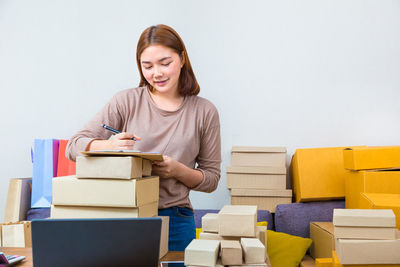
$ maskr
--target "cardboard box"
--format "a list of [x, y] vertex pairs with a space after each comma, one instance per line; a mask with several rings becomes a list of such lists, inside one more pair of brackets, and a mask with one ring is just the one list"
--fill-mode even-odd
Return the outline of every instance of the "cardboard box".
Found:
[[146, 159], [142, 159], [142, 176], [144, 177], [151, 176], [152, 170], [152, 163], [151, 161]]
[[2, 246], [5, 247], [32, 247], [31, 234], [31, 226], [29, 221], [21, 221], [23, 222], [19, 222], [3, 224], [1, 228], [2, 236]]
[[284, 167], [286, 164], [286, 147], [262, 147], [240, 146], [232, 146], [231, 159], [233, 166], [277, 166]]
[[[300, 267], [315, 267], [315, 262], [313, 258], [308, 255], [305, 255], [300, 264]], [[332, 265], [328, 266], [331, 267], [331, 266]]]
[[264, 245], [256, 238], [241, 238], [240, 244], [242, 245], [244, 257], [244, 262], [247, 264], [252, 264], [265, 263], [266, 251], [266, 249]]
[[333, 225], [336, 226], [362, 227], [395, 227], [396, 223], [396, 219], [393, 211], [388, 209], [384, 210], [364, 209], [334, 209], [333, 214]]
[[[358, 264], [356, 265], [346, 265], [346, 267], [400, 267], [400, 264]], [[332, 253], [333, 257], [333, 259], [332, 257], [333, 262], [332, 266], [335, 267], [343, 267], [345, 266], [341, 264], [337, 255], [336, 251], [333, 251]]]
[[267, 226], [256, 226], [256, 239], [257, 237], [266, 248], [267, 246]]
[[227, 240], [223, 240], [220, 242], [221, 246], [221, 261], [222, 265], [241, 265], [243, 262], [242, 248], [240, 242], [238, 241]]
[[396, 238], [396, 227], [352, 227], [334, 226], [334, 234], [335, 238], [359, 239], [387, 239], [392, 240]]
[[[331, 258], [318, 258], [316, 259], [315, 260], [315, 267], [332, 267], [333, 263], [333, 259]], [[331, 253], [332, 255], [332, 252]]]
[[[240, 241], [241, 236], [222, 236], [217, 233], [203, 232], [202, 231], [199, 235], [199, 239], [214, 240], [235, 240]], [[265, 226], [256, 226], [256, 238], [258, 238], [264, 246], [266, 246], [267, 236], [267, 227]]]
[[232, 166], [227, 168], [227, 187], [231, 189], [232, 188], [236, 188], [243, 189], [241, 188], [256, 189], [286, 189], [286, 167], [244, 167]]
[[400, 194], [385, 194], [365, 193], [361, 193], [361, 200], [360, 204], [361, 208], [370, 209], [391, 209], [394, 213], [396, 217], [396, 226], [399, 230], [400, 228]]
[[202, 218], [202, 228], [204, 232], [209, 232], [218, 233], [218, 214], [216, 213], [206, 213]]
[[334, 228], [332, 222], [310, 222], [310, 237], [312, 240], [312, 242], [310, 250], [310, 254], [314, 259], [319, 258], [332, 258], [332, 252], [335, 247], [334, 232]]
[[392, 194], [400, 193], [400, 171], [346, 171], [345, 182], [346, 208], [351, 209], [355, 209], [360, 208], [360, 193], [394, 193]]
[[74, 176], [66, 176], [53, 179], [53, 194], [52, 205], [79, 206], [91, 206], [114, 207], [136, 207], [155, 202], [159, 200], [159, 178], [155, 176], [147, 178], [126, 180], [108, 179], [78, 179]]
[[94, 157], [88, 156], [78, 156], [76, 160], [76, 177], [81, 178], [96, 178], [119, 179], [125, 179], [142, 178], [142, 158], [136, 157], [106, 157], [98, 156]]
[[379, 146], [377, 147], [367, 147], [347, 148], [343, 151], [344, 165], [344, 169], [355, 170], [381, 169], [396, 168], [400, 167], [400, 146]]
[[162, 219], [161, 232], [160, 242], [160, 246], [159, 259], [160, 259], [167, 254], [168, 250], [169, 234], [169, 216], [157, 216], [160, 217]]
[[99, 207], [77, 206], [73, 206], [51, 205], [51, 218], [57, 219], [72, 218], [127, 218], [148, 217], [152, 217], [157, 216], [158, 212], [158, 201], [153, 203], [148, 204], [138, 207], [129, 208], [109, 207]]
[[[341, 264], [400, 264], [400, 239], [392, 240], [375, 240], [353, 239], [336, 239], [336, 252]], [[400, 235], [397, 236], [400, 238]]]
[[257, 206], [235, 205], [226, 205], [218, 212], [218, 231], [219, 235], [224, 236], [232, 236], [255, 237], [256, 232], [257, 214]]
[[343, 167], [343, 149], [346, 147], [332, 147], [328, 148], [297, 149], [292, 159], [291, 166], [292, 181], [294, 193], [297, 202], [301, 202], [321, 200], [342, 199], [345, 195], [345, 182], [344, 184], [345, 171]]
[[15, 179], [10, 179], [9, 184], [5, 210], [4, 217], [4, 223], [12, 222], [16, 222], [26, 220], [26, 212], [30, 209], [31, 203], [31, 191], [32, 185], [31, 178], [13, 178]]
[[292, 190], [276, 190], [254, 189], [231, 189], [231, 205], [256, 205], [259, 210], [268, 210], [271, 212], [275, 212], [277, 205], [282, 204], [288, 204], [292, 203]]
[[190, 244], [186, 248], [184, 254], [184, 265], [205, 266], [209, 266], [214, 267], [217, 261], [220, 244], [220, 241], [214, 240], [207, 240], [193, 239]]

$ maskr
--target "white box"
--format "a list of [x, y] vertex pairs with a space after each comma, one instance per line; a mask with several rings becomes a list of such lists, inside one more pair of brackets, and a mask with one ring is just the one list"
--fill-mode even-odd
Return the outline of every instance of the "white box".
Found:
[[244, 259], [246, 264], [252, 264], [265, 263], [266, 251], [266, 249], [259, 239], [255, 238], [241, 238], [241, 244], [243, 249], [244, 255]]
[[251, 237], [255, 237], [256, 232], [257, 214], [257, 206], [235, 205], [226, 205], [219, 211], [218, 216], [218, 230], [219, 235], [224, 236], [232, 236]]
[[395, 215], [392, 210], [388, 209], [334, 209], [333, 218], [333, 226], [345, 226], [368, 227], [396, 227], [396, 219]]
[[216, 213], [206, 213], [202, 218], [202, 228], [204, 232], [212, 232], [217, 233], [218, 231], [218, 214]]
[[190, 244], [186, 248], [184, 254], [184, 261], [185, 265], [204, 266], [215, 267], [217, 261], [220, 244], [220, 241], [214, 240], [207, 240], [193, 239]]

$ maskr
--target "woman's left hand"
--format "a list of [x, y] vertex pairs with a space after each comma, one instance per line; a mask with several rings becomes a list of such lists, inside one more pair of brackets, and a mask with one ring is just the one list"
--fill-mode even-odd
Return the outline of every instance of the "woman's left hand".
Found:
[[179, 173], [179, 168], [182, 164], [180, 163], [174, 159], [168, 156], [163, 156], [164, 161], [154, 161], [152, 167], [152, 174], [155, 175], [159, 176], [161, 178], [177, 178], [177, 174]]

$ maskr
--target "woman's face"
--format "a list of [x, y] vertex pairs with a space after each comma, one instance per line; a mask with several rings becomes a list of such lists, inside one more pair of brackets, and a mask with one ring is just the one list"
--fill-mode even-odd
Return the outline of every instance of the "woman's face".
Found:
[[160, 45], [151, 45], [144, 50], [141, 55], [140, 59], [142, 71], [143, 74], [148, 83], [156, 90], [160, 93], [179, 94], [178, 88], [180, 72], [182, 67], [184, 63], [180, 56], [176, 52], [170, 48]]

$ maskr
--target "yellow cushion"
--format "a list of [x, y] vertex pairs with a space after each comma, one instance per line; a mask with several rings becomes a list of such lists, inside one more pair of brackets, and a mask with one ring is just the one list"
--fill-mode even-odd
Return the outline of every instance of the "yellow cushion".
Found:
[[311, 245], [312, 241], [311, 239], [294, 236], [284, 233], [267, 230], [267, 253], [269, 257], [272, 267], [298, 267], [301, 262], [308, 249]]

